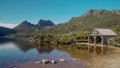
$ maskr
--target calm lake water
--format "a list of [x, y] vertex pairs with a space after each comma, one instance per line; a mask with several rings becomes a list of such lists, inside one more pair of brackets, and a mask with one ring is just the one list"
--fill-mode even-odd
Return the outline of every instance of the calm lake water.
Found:
[[41, 61], [43, 59], [47, 59], [51, 60], [52, 59], [59, 60], [60, 58], [64, 58], [68, 60], [71, 60], [72, 58], [67, 52], [60, 50], [56, 48], [48, 47], [44, 47], [36, 48], [28, 42], [20, 40], [13, 39], [7, 38], [0, 38], [0, 68], [8, 66], [12, 67], [15, 63], [23, 63], [30, 62]]

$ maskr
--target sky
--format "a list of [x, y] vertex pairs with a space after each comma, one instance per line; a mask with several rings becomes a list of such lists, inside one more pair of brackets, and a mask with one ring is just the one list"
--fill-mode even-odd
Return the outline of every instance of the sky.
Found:
[[19, 24], [23, 21], [26, 20], [32, 23], [33, 24], [37, 24], [37, 22], [41, 19], [54, 21], [53, 22], [56, 24], [67, 22], [69, 20], [73, 17], [79, 16], [87, 12], [88, 10], [93, 9], [98, 9], [115, 10], [120, 10], [120, 0], [0, 0], [0, 26], [9, 27], [7, 28], [12, 28]]

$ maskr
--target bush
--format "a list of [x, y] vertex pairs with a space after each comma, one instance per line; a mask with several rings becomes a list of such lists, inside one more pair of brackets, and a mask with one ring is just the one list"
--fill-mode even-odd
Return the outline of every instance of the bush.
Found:
[[116, 43], [119, 43], [120, 45], [120, 36], [118, 36], [114, 38]]

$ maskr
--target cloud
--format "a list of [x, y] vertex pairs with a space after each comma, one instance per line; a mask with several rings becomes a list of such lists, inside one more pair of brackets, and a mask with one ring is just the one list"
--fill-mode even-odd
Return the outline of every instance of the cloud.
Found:
[[13, 28], [18, 25], [16, 24], [10, 23], [6, 23], [0, 22], [0, 26], [6, 27], [9, 28]]

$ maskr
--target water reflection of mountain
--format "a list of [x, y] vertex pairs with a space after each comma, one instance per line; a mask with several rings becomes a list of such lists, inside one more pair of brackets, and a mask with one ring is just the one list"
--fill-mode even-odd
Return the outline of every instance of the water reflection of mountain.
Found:
[[15, 43], [16, 45], [21, 51], [26, 52], [30, 50], [31, 49], [35, 48], [30, 42], [22, 40], [15, 40]]
[[4, 37], [0, 38], [0, 44], [5, 44], [3, 43], [12, 42], [16, 40], [12, 38], [2, 38]]
[[16, 47], [18, 47], [21, 51], [26, 52], [30, 50], [31, 49], [36, 48], [36, 50], [40, 53], [38, 54], [47, 53], [53, 52], [51, 51], [55, 49], [51, 47], [50, 48], [50, 44], [41, 44], [41, 46], [37, 47], [33, 46], [30, 42], [23, 40], [19, 40], [12, 38], [0, 38], [0, 44], [4, 44], [10, 42], [14, 43]]
[[49, 47], [50, 48], [43, 47], [41, 48], [37, 48], [37, 52], [38, 50], [39, 54], [46, 53], [51, 53], [53, 51], [51, 50], [55, 50], [53, 48]]
[[37, 47], [36, 48], [39, 53], [39, 54], [46, 53], [50, 53], [54, 50], [54, 46], [53, 48], [50, 43], [42, 43]]
[[26, 52], [31, 49], [34, 48], [36, 48], [28, 42], [27, 41], [12, 39], [14, 38], [0, 38], [0, 44], [4, 44], [10, 42], [11, 42], [15, 44], [15, 46], [17, 46], [21, 51]]

